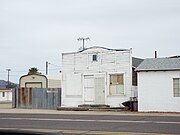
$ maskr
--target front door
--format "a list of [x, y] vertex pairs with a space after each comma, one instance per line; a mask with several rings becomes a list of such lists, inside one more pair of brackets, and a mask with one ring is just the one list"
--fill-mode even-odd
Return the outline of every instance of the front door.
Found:
[[89, 103], [90, 105], [93, 101], [94, 103], [94, 76], [92, 75], [85, 75], [84, 78], [84, 101], [87, 105]]
[[94, 78], [95, 86], [95, 103], [98, 104], [105, 104], [105, 81], [104, 76], [100, 77], [96, 77]]
[[105, 79], [104, 75], [85, 75], [84, 78], [84, 100], [85, 104], [105, 104]]

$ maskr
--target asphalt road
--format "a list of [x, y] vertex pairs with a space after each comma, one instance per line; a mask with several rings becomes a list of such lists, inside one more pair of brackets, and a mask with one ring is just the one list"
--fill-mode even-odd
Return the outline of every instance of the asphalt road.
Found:
[[0, 114], [0, 129], [12, 130], [12, 129], [16, 130], [29, 129], [36, 131], [44, 131], [61, 132], [65, 134], [67, 133], [70, 134], [114, 134], [112, 133], [119, 134], [123, 134], [127, 133], [128, 134], [135, 133], [139, 134], [142, 133], [163, 134], [180, 134], [180, 117], [178, 116], [129, 116], [125, 115], [121, 116], [111, 115], [88, 115], [58, 114]]

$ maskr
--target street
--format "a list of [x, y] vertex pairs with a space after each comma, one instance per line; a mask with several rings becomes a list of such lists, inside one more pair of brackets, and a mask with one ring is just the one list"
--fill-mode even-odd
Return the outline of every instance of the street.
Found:
[[14, 114], [10, 113], [6, 114], [1, 112], [0, 117], [0, 128], [3, 129], [32, 129], [36, 131], [35, 129], [39, 130], [40, 131], [58, 131], [63, 133], [74, 134], [114, 134], [112, 133], [121, 134], [130, 133], [135, 134], [135, 133], [139, 134], [141, 133], [164, 134], [180, 134], [180, 117], [178, 116], [140, 116], [134, 115], [136, 116], [130, 115], [131, 116], [125, 115], [89, 115], [67, 114]]

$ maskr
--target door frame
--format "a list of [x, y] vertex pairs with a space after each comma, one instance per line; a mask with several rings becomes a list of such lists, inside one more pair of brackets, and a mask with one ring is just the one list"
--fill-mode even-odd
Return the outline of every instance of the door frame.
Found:
[[107, 73], [86, 73], [82, 75], [82, 95], [83, 93], [82, 98], [82, 103], [85, 104], [96, 104], [95, 97], [95, 88], [94, 91], [94, 100], [93, 101], [88, 103], [88, 102], [85, 101], [85, 92], [84, 85], [85, 87], [84, 82], [85, 76], [94, 76], [92, 77], [100, 76], [104, 76], [104, 79], [105, 83], [104, 81], [105, 86], [105, 90], [104, 95], [105, 96], [104, 100], [104, 104], [108, 103], [107, 102]]

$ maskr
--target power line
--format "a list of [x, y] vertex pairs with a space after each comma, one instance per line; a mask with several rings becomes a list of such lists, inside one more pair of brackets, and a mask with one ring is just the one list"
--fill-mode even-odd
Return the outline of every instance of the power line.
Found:
[[[11, 70], [11, 73], [26, 73], [29, 71], [27, 70], [18, 70], [6, 69], [7, 71], [2, 71], [1, 69], [0, 74], [4, 74], [5, 75], [8, 70], [9, 73]], [[50, 71], [55, 71], [55, 70], [59, 71], [61, 67], [58, 65], [53, 64], [51, 63], [47, 63], [54, 67], [59, 67], [57, 68], [51, 68], [47, 69]], [[38, 69], [39, 71], [43, 72], [46, 70], [42, 69]], [[8, 75], [11, 76], [19, 76], [17, 75]]]
[[23, 70], [21, 71], [13, 71], [12, 69], [12, 72], [17, 72], [15, 73], [20, 72], [28, 72]]
[[[28, 72], [26, 71], [15, 71], [11, 70], [11, 72], [17, 73], [18, 72]], [[0, 71], [0, 73], [5, 73], [7, 71]]]
[[12, 77], [21, 77], [18, 75], [9, 75]]
[[[48, 71], [52, 69], [49, 69], [49, 65], [56, 67], [59, 67], [58, 70], [60, 70], [60, 67], [60, 66], [53, 64], [47, 61], [46, 62], [45, 71], [47, 76], [48, 75]], [[53, 68], [53, 70], [54, 70], [54, 69]], [[43, 70], [42, 69], [42, 71], [43, 71]]]
[[48, 63], [51, 65], [57, 67], [61, 67], [58, 65], [54, 65], [56, 64]]

